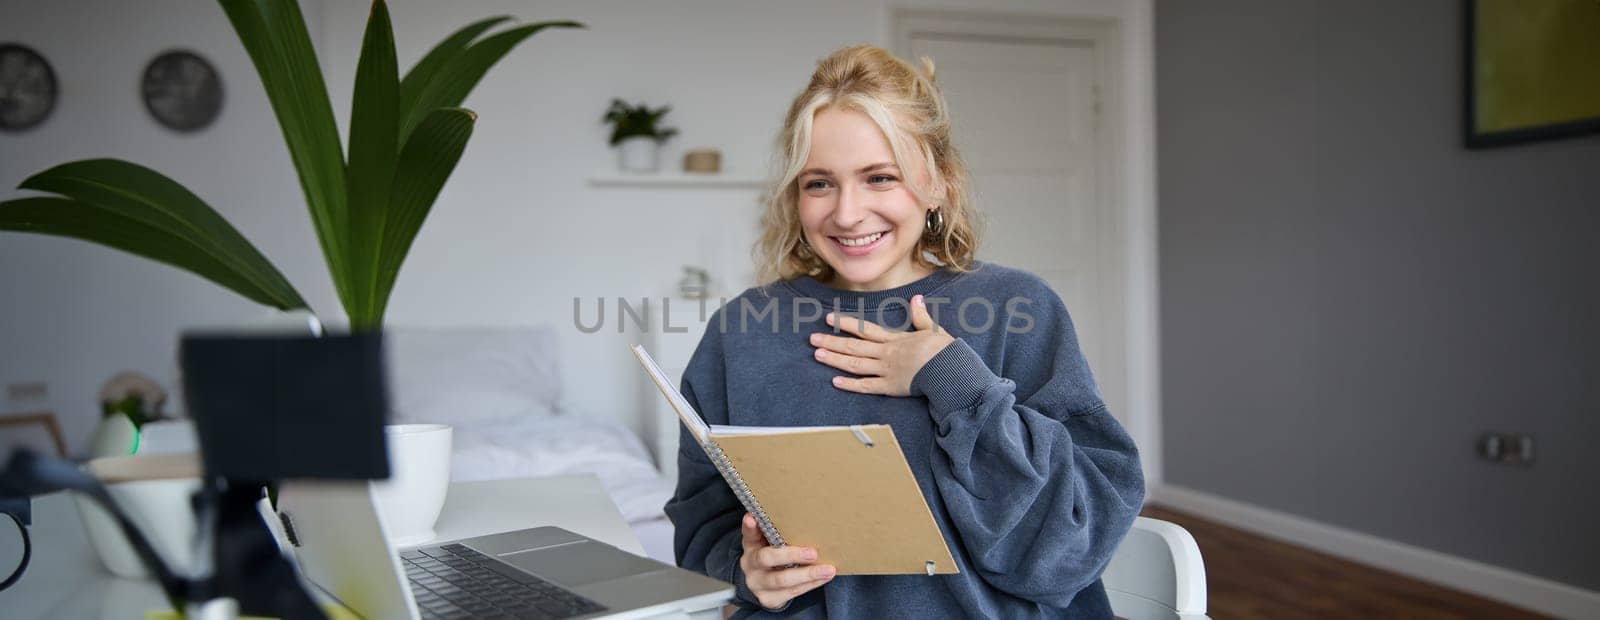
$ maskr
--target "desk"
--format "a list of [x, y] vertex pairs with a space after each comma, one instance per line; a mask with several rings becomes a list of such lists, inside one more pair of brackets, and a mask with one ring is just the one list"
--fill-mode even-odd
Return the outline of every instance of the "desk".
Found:
[[[166, 601], [153, 581], [122, 579], [107, 573], [90, 547], [72, 498], [60, 493], [36, 498], [33, 503], [33, 562], [21, 581], [0, 594], [0, 617], [22, 620], [37, 618], [141, 618], [146, 610], [167, 608]], [[451, 484], [445, 506], [435, 527], [440, 541], [553, 524], [639, 555], [646, 553], [596, 477], [586, 475]], [[8, 542], [3, 552], [7, 559], [18, 555]]]

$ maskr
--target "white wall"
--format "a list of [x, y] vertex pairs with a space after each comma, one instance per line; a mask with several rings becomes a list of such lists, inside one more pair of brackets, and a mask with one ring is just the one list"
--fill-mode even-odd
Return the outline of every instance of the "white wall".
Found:
[[[11, 189], [32, 173], [74, 159], [108, 156], [128, 159], [155, 168], [185, 184], [219, 210], [268, 255], [318, 308], [331, 307], [334, 296], [322, 267], [292, 168], [258, 79], [220, 9], [213, 4], [179, 0], [130, 3], [113, 0], [70, 2], [0, 0], [0, 40], [21, 42], [38, 50], [55, 68], [61, 97], [51, 118], [25, 134], [0, 134], [0, 198], [21, 195]], [[44, 379], [70, 445], [80, 449], [97, 419], [95, 394], [102, 382], [120, 370], [139, 369], [173, 386], [176, 336], [180, 326], [239, 320], [260, 315], [263, 309], [204, 280], [155, 263], [77, 241], [0, 232], [0, 383]], [[209, 58], [221, 73], [226, 89], [225, 109], [212, 127], [191, 136], [169, 132], [148, 116], [139, 97], [139, 81], [146, 62], [171, 47], [188, 47]]]
[[[681, 130], [662, 153], [665, 164], [676, 168], [687, 148], [706, 146], [722, 149], [724, 169], [733, 174], [765, 175], [773, 136], [790, 99], [803, 87], [816, 59], [841, 46], [860, 42], [888, 45], [889, 2], [542, 2], [445, 3], [404, 0], [391, 4], [402, 68], [459, 26], [484, 16], [510, 14], [527, 21], [575, 18], [590, 29], [547, 31], [534, 36], [493, 70], [465, 104], [481, 115], [473, 141], [420, 236], [396, 287], [388, 315], [392, 325], [554, 324], [560, 333], [569, 405], [574, 410], [616, 417], [636, 427], [640, 375], [623, 345], [645, 337], [634, 330], [618, 335], [614, 313], [601, 333], [583, 334], [572, 325], [573, 298], [583, 298], [586, 315], [603, 296], [613, 314], [616, 297], [659, 297], [673, 288], [683, 264], [706, 264], [736, 292], [750, 282], [748, 251], [758, 215], [756, 190], [723, 188], [596, 188], [586, 179], [616, 166], [599, 118], [612, 96], [675, 106], [666, 123]], [[95, 32], [72, 17], [86, 12], [38, 2], [0, 1], [5, 20], [0, 37], [34, 44], [56, 63], [66, 91], [56, 117], [31, 135], [0, 137], [0, 182], [13, 186], [27, 174], [68, 158], [112, 154], [162, 166], [211, 201], [285, 270], [321, 313], [337, 309], [282, 143], [248, 61], [215, 5], [167, 2], [162, 11], [95, 4], [122, 11], [117, 32]], [[139, 368], [171, 383], [175, 334], [185, 323], [245, 318], [259, 310], [196, 278], [76, 242], [0, 234], [0, 287], [9, 294], [1, 341], [0, 381], [48, 379], [75, 446], [93, 424], [93, 393], [102, 379], [123, 368]], [[132, 89], [139, 69], [149, 56], [177, 41], [211, 56], [228, 82], [228, 107], [215, 127], [193, 138], [174, 137], [148, 121]], [[1124, 18], [1129, 61], [1134, 67], [1125, 99], [1148, 107], [1149, 9], [1147, 1], [975, 2], [897, 2], [892, 5]], [[303, 3], [317, 39], [335, 109], [344, 118], [367, 9], [363, 2]], [[1138, 112], [1130, 120], [1131, 160], [1148, 161], [1148, 121]], [[1151, 194], [1134, 188], [1130, 201]]]

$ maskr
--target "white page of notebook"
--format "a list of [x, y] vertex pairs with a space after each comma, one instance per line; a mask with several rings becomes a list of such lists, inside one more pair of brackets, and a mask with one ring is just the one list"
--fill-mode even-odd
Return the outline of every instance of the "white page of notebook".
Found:
[[631, 346], [636, 356], [643, 364], [653, 380], [664, 395], [668, 398], [670, 403], [679, 414], [680, 419], [686, 424], [693, 435], [702, 442], [710, 435], [710, 429], [698, 413], [672, 384], [653, 359], [641, 345], [636, 344]]
[[837, 426], [766, 427], [729, 425], [709, 425], [712, 436], [771, 434], [776, 434], [802, 432], [840, 429], [849, 427]]
[[724, 425], [707, 425], [698, 413], [677, 390], [645, 349], [640, 344], [630, 346], [650, 375], [652, 379], [666, 396], [673, 407], [678, 410], [681, 419], [690, 426], [691, 433], [703, 441], [705, 437], [715, 436], [777, 434], [835, 429], [844, 427], [805, 426], [801, 427], [767, 427]]

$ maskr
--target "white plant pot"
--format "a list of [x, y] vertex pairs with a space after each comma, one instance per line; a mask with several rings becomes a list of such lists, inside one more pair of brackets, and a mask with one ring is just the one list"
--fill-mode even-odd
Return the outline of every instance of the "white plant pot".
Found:
[[619, 165], [622, 171], [634, 173], [648, 173], [655, 172], [659, 166], [659, 144], [654, 138], [643, 136], [635, 136], [623, 140], [618, 144], [619, 156]]
[[324, 332], [324, 325], [317, 315], [313, 314], [308, 310], [298, 309], [286, 311], [271, 311], [262, 313], [248, 323], [247, 329], [260, 332], [280, 332], [290, 335], [303, 335], [322, 336]]
[[[195, 516], [191, 509], [190, 498], [201, 487], [199, 478], [135, 481], [108, 485], [108, 493], [145, 535], [157, 553], [175, 570], [182, 574], [188, 574], [194, 566], [191, 543], [196, 529]], [[138, 579], [150, 578], [150, 574], [112, 516], [97, 503], [80, 494], [73, 494], [90, 543], [109, 572], [120, 577]]]
[[450, 464], [452, 441], [452, 427], [441, 424], [403, 424], [386, 426], [391, 477], [387, 480], [374, 482], [373, 490], [379, 514], [388, 538], [396, 546], [408, 546], [426, 542], [435, 538], [434, 526], [445, 502], [450, 478]]
[[[195, 566], [192, 546], [197, 526], [190, 499], [201, 486], [200, 477], [175, 474], [173, 463], [184, 463], [175, 468], [191, 475], [198, 469], [198, 455], [175, 454], [162, 457], [126, 456], [95, 459], [87, 467], [101, 476], [148, 478], [105, 484], [108, 494], [145, 536], [156, 552], [179, 574], [189, 574]], [[148, 578], [150, 574], [112, 516], [97, 503], [81, 494], [74, 493], [73, 497], [92, 547], [108, 571], [119, 577], [138, 579]]]

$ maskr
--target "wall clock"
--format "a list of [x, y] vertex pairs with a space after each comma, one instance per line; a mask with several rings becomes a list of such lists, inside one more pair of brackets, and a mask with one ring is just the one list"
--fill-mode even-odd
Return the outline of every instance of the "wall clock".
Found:
[[160, 54], [147, 65], [141, 83], [142, 98], [148, 111], [162, 125], [177, 131], [191, 132], [206, 128], [219, 116], [223, 102], [223, 87], [220, 77], [210, 63], [197, 54], [184, 50], [174, 50]]
[[31, 48], [13, 43], [0, 43], [0, 131], [23, 131], [42, 123], [51, 113], [57, 100], [58, 88], [55, 74], [44, 58]]

